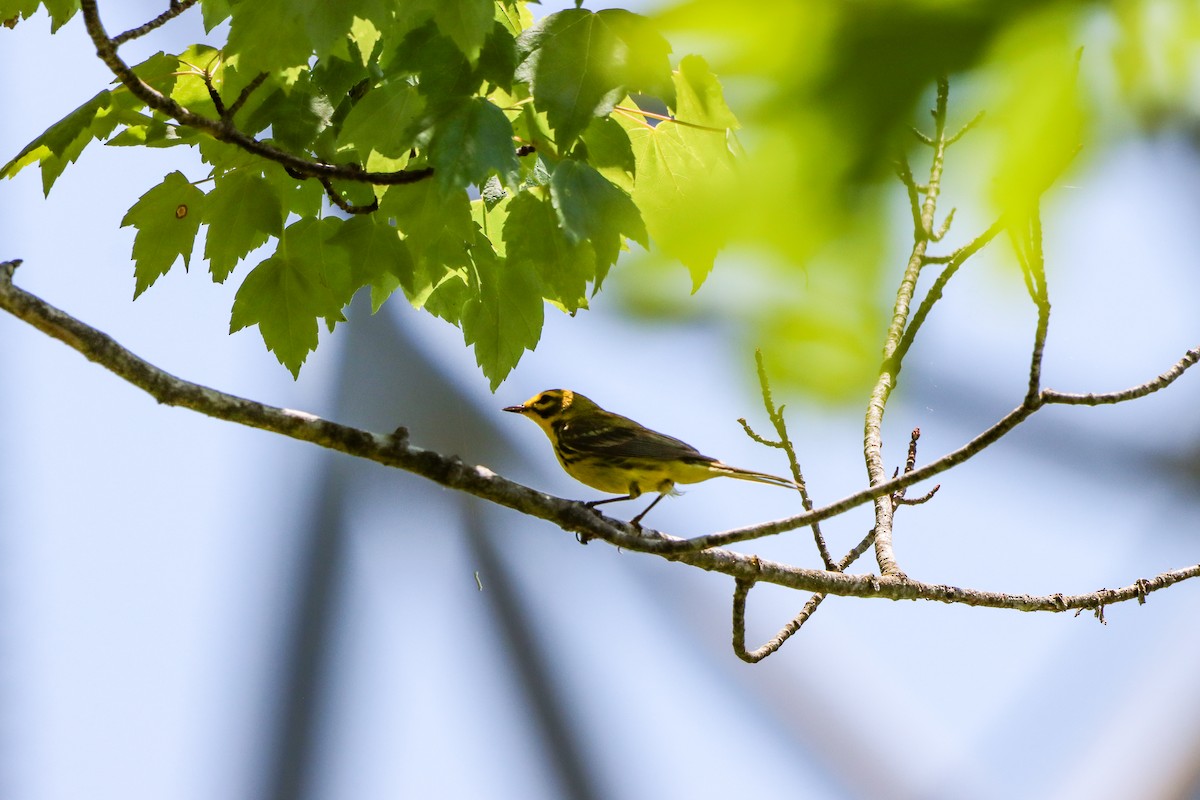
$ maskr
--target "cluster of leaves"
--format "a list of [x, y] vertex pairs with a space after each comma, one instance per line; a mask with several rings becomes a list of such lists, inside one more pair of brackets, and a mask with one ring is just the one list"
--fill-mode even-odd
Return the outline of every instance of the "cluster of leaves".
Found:
[[[586, 307], [629, 240], [683, 260], [697, 287], [708, 273], [721, 240], [679, 222], [704, 207], [716, 178], [733, 170], [735, 119], [724, 102], [721, 87], [701, 57], [687, 56], [672, 70], [669, 45], [646, 18], [627, 11], [571, 9], [533, 21], [522, 0], [199, 0], [205, 27], [212, 37], [228, 32], [218, 47], [199, 43], [178, 54], [159, 53], [133, 68], [137, 78], [188, 111], [233, 127], [287, 153], [355, 170], [325, 183], [148, 107], [124, 85], [106, 89], [47, 130], [0, 170], [5, 178], [38, 163], [45, 192], [93, 140], [114, 146], [195, 147], [211, 171], [199, 177], [173, 172], [139, 199], [121, 223], [134, 226], [135, 298], [181, 260], [188, 267], [201, 225], [206, 228], [203, 255], [213, 280], [225, 282], [249, 253], [269, 243], [275, 250], [246, 274], [233, 302], [231, 332], [257, 324], [267, 346], [294, 375], [317, 344], [320, 319], [332, 329], [355, 293], [369, 287], [375, 310], [399, 288], [412, 304], [460, 327], [493, 389], [539, 339], [546, 301], [571, 314]], [[57, 28], [73, 16], [79, 0], [0, 0], [0, 18], [14, 22], [44, 5]]]

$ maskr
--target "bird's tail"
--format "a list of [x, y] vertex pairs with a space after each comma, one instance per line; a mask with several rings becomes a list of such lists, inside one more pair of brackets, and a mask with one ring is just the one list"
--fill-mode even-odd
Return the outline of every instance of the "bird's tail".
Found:
[[769, 474], [734, 467], [718, 461], [710, 465], [712, 469], [725, 476], [740, 479], [789, 488], [798, 488], [793, 480]]

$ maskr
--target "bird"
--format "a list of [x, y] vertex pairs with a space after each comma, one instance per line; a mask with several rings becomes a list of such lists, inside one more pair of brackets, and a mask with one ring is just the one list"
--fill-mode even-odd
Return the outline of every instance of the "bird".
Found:
[[523, 404], [505, 407], [504, 411], [523, 415], [536, 422], [549, 439], [564, 470], [578, 481], [599, 491], [624, 495], [585, 503], [591, 509], [603, 504], [635, 499], [647, 492], [657, 492], [658, 496], [629, 523], [635, 527], [660, 500], [669, 494], [678, 494], [674, 485], [695, 483], [718, 477], [728, 477], [790, 488], [797, 488], [795, 481], [773, 475], [734, 467], [702, 453], [683, 441], [650, 429], [628, 418], [605, 410], [583, 395], [567, 389], [550, 389], [533, 396]]

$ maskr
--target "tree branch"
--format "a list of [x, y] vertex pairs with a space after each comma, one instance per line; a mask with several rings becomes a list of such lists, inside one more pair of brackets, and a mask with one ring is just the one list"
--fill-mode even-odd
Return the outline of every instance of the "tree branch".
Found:
[[[757, 370], [763, 402], [769, 418], [775, 429], [779, 440], [769, 440], [756, 433], [744, 418], [738, 420], [749, 437], [762, 445], [783, 450], [787, 456], [794, 481], [801, 497], [802, 506], [807, 511], [812, 511], [814, 507], [793, 445], [788, 434], [783, 415], [783, 407], [776, 407], [773, 399], [762, 356], [761, 350], [756, 350], [755, 355]], [[834, 570], [836, 567], [818, 523], [814, 523], [811, 527], [813, 532], [815, 545], [826, 569]]]
[[99, 17], [96, 0], [79, 0], [87, 31], [99, 57], [130, 92], [147, 106], [168, 116], [180, 123], [205, 133], [220, 141], [233, 144], [249, 152], [280, 164], [293, 173], [306, 178], [339, 179], [379, 185], [393, 185], [413, 183], [431, 177], [433, 168], [383, 173], [365, 171], [354, 165], [335, 165], [317, 161], [282, 150], [246, 134], [235, 127], [229, 119], [214, 119], [192, 112], [140, 79], [117, 53], [118, 42], [108, 36]]
[[142, 25], [126, 31], [112, 38], [113, 46], [118, 47], [128, 41], [143, 36], [168, 22], [181, 14], [195, 4], [198, 0], [171, 0], [168, 10]]
[[[888, 399], [897, 382], [902, 356], [901, 348], [913, 298], [929, 242], [935, 238], [934, 221], [944, 163], [945, 147], [945, 125], [949, 86], [945, 77], [938, 79], [936, 107], [934, 111], [935, 133], [931, 141], [934, 152], [919, 221], [915, 226], [913, 247], [896, 295], [892, 318], [885, 339], [882, 362], [877, 380], [869, 398], [864, 426], [864, 452], [869, 480], [873, 488], [886, 480], [886, 469], [883, 455], [882, 422]], [[891, 493], [875, 496], [875, 542], [876, 558], [883, 575], [901, 577], [905, 575], [897, 563], [892, 542], [893, 517], [895, 508]], [[915, 186], [910, 176], [902, 175], [912, 201]]]
[[[596, 513], [581, 503], [548, 495], [503, 478], [487, 468], [411, 445], [403, 428], [391, 434], [374, 433], [335, 423], [303, 412], [279, 408], [214, 390], [173, 376], [130, 352], [110, 337], [15, 286], [11, 280], [21, 261], [0, 262], [0, 307], [151, 395], [160, 403], [188, 408], [211, 417], [269, 431], [416, 474], [437, 483], [550, 522], [564, 530], [635, 551], [649, 553], [742, 580], [771, 583], [794, 589], [847, 596], [932, 601], [1029, 611], [1101, 610], [1108, 605], [1133, 599], [1143, 601], [1147, 594], [1200, 575], [1200, 564], [1158, 575], [1117, 590], [1103, 589], [1089, 594], [1034, 596], [1009, 594], [925, 583], [896, 576], [855, 575], [793, 566], [714, 547], [716, 539], [753, 538], [805, 526], [870, 500], [878, 492], [894, 492], [964, 460], [982, 438], [999, 438], [998, 429], [1015, 427], [1014, 417], [1033, 413], [1019, 409], [967, 446], [927, 466], [798, 517], [714, 536], [682, 539], [648, 529], [638, 529]], [[1107, 396], [1096, 394], [1097, 402], [1117, 402], [1164, 388], [1200, 359], [1198, 346], [1173, 368], [1149, 383]]]

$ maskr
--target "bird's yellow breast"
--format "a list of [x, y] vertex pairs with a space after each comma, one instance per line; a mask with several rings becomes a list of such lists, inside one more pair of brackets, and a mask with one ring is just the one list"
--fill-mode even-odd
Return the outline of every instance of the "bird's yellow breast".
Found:
[[715, 477], [719, 474], [706, 465], [664, 461], [624, 459], [618, 463], [589, 458], [569, 460], [558, 454], [560, 463], [569, 475], [588, 486], [604, 492], [637, 496], [646, 492], [670, 492], [675, 484], [686, 484], [695, 483]]

